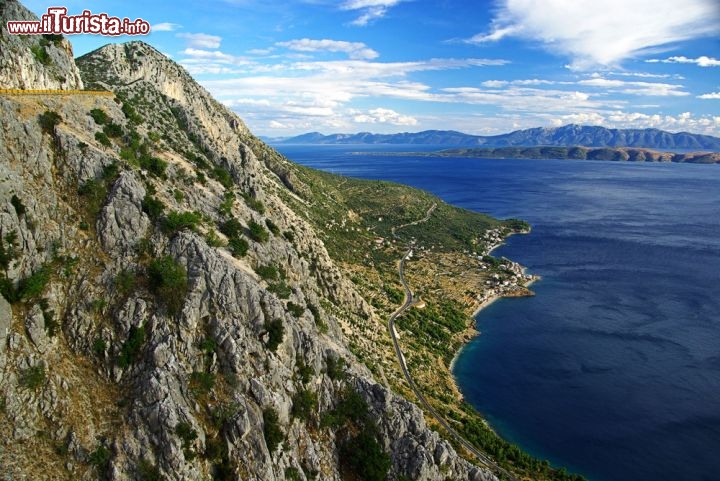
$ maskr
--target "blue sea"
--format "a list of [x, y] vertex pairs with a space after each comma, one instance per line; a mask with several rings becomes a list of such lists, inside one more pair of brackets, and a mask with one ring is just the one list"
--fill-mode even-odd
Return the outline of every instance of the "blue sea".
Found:
[[421, 146], [280, 146], [280, 151], [301, 164], [349, 176], [397, 181], [433, 192], [449, 203], [502, 218], [517, 217], [532, 223], [532, 234], [512, 237], [493, 254], [516, 260], [543, 279], [533, 285], [536, 297], [498, 300], [478, 314], [477, 325], [482, 334], [465, 347], [453, 370], [463, 393], [501, 435], [531, 453], [596, 481], [720, 481], [720, 165], [640, 164], [587, 161], [466, 159], [367, 155], [367, 150], [416, 150]]

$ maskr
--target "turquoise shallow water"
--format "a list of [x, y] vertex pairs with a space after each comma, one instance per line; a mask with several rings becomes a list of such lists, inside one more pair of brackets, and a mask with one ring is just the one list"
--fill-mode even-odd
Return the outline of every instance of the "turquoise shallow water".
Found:
[[393, 180], [432, 191], [448, 202], [499, 217], [521, 217], [534, 225], [531, 235], [513, 237], [495, 253], [520, 262], [544, 278], [533, 286], [535, 298], [499, 300], [480, 313], [477, 326], [484, 333], [462, 350], [454, 372], [467, 399], [488, 418], [498, 432], [530, 452], [583, 474], [593, 481], [666, 480], [708, 481], [720, 479], [720, 267], [720, 168], [716, 166], [553, 161], [448, 159], [353, 155], [361, 147], [281, 147], [288, 157], [310, 166], [354, 176]]

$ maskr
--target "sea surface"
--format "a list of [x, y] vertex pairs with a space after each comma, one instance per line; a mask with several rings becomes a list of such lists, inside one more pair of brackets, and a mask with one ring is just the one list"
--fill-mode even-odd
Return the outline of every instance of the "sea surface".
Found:
[[532, 223], [532, 234], [514, 236], [493, 254], [516, 260], [543, 279], [533, 285], [536, 297], [497, 300], [477, 316], [480, 335], [461, 352], [453, 371], [464, 395], [502, 436], [533, 454], [586, 476], [590, 481], [720, 481], [720, 165], [638, 164], [595, 161], [467, 159], [368, 155], [368, 151], [435, 149], [423, 146], [279, 146], [279, 150], [299, 163], [344, 175], [401, 182], [433, 192], [447, 202], [501, 218], [518, 217]]

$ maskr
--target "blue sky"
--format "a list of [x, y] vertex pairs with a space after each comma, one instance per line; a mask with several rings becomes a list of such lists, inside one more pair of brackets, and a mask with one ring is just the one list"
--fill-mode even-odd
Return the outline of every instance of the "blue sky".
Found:
[[[181, 64], [217, 98], [238, 113], [257, 135], [286, 136], [311, 131], [327, 133], [368, 131], [385, 133], [449, 128], [475, 134], [496, 134], [524, 128], [574, 123], [622, 128], [655, 128], [720, 135], [720, 3], [716, 0], [495, 0], [480, 1], [424, 0], [286, 0], [282, 2], [255, 0], [175, 1], [171, 2], [70, 0], [63, 3], [73, 15], [84, 10], [151, 22], [152, 34], [139, 37]], [[77, 56], [110, 42], [130, 40], [88, 35], [71, 36]], [[58, 2], [26, 0], [24, 4], [39, 15]]]

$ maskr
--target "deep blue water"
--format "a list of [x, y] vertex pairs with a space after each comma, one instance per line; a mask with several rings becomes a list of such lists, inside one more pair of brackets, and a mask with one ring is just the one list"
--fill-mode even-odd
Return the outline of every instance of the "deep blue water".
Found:
[[397, 181], [431, 191], [450, 203], [503, 218], [519, 217], [533, 224], [532, 234], [513, 237], [494, 253], [516, 260], [543, 279], [533, 286], [536, 297], [500, 300], [483, 310], [476, 320], [482, 333], [461, 352], [454, 373], [464, 394], [502, 436], [534, 454], [587, 476], [592, 481], [720, 481], [720, 166], [636, 164], [585, 161], [448, 159], [357, 155], [348, 153], [368, 147], [338, 146], [282, 146], [281, 151], [299, 163], [346, 175]]

